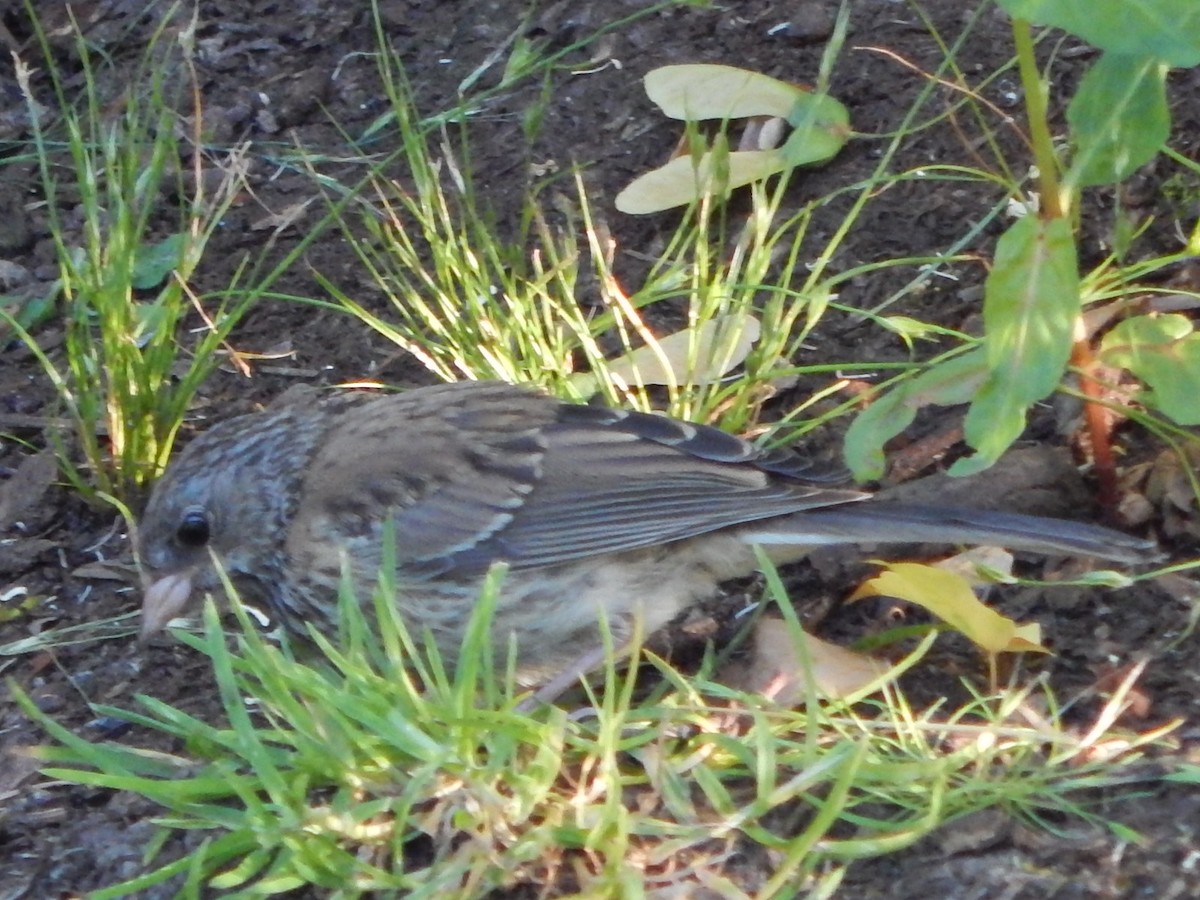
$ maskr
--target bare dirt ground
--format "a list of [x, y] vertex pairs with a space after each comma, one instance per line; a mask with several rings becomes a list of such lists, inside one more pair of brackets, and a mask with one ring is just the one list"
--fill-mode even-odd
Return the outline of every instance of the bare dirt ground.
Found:
[[[813, 81], [835, 8], [824, 2], [741, 0], [712, 7], [680, 7], [632, 21], [570, 59], [555, 79], [544, 125], [532, 147], [523, 136], [522, 116], [539, 85], [499, 96], [471, 126], [472, 169], [502, 229], [534, 175], [582, 163], [592, 202], [613, 234], [624, 276], [634, 280], [678, 220], [670, 214], [635, 219], [615, 213], [611, 197], [636, 175], [663, 162], [678, 137], [678, 126], [662, 117], [641, 91], [640, 78], [649, 68], [674, 62], [727, 62], [796, 82]], [[322, 209], [308, 174], [278, 164], [280, 148], [298, 145], [340, 157], [344, 135], [359, 133], [386, 108], [372, 55], [377, 45], [369, 5], [335, 0], [200, 0], [200, 90], [213, 144], [252, 140], [251, 193], [238, 201], [211, 246], [198, 288], [226, 285], [240, 260], [273, 239], [281, 256], [310, 228]], [[1015, 823], [997, 812], [894, 855], [853, 865], [842, 892], [846, 898], [1030, 898], [1187, 897], [1200, 895], [1200, 790], [1177, 785], [1093, 798], [1099, 809], [1142, 835], [1136, 842], [1067, 821], [1055, 834]], [[0, 898], [71, 897], [134, 875], [154, 829], [152, 804], [114, 792], [48, 783], [16, 749], [45, 738], [0, 691]], [[1063, 696], [1084, 696], [1073, 712], [1084, 723], [1100, 704], [1096, 681], [1133, 660], [1146, 659], [1144, 727], [1181, 717], [1184, 753], [1200, 746], [1200, 637], [1185, 632], [1191, 611], [1179, 597], [1144, 587], [1117, 593], [1076, 590], [1007, 592], [999, 602], [1015, 617], [1041, 621], [1057, 654], [1042, 664]], [[421, 110], [449, 107], [458, 85], [515, 32], [557, 48], [643, 7], [637, 0], [535, 3], [532, 17], [521, 0], [455, 3], [432, 0], [379, 0], [384, 31], [404, 62]], [[41, 630], [134, 611], [140, 599], [132, 586], [74, 575], [84, 563], [130, 556], [122, 524], [56, 486], [0, 538], [0, 594], [17, 585], [47, 599], [31, 612], [0, 624], [0, 646]], [[132, 706], [134, 694], [149, 693], [203, 716], [218, 711], [204, 662], [183, 646], [139, 647], [127, 636], [0, 660], [0, 668], [60, 721], [90, 738], [142, 742], [146, 735], [93, 718], [88, 701]], [[291, 352], [282, 364], [258, 366], [250, 379], [230, 369], [212, 377], [199, 402], [212, 417], [245, 412], [298, 382], [333, 383], [367, 376], [403, 384], [430, 378], [392, 346], [344, 316], [272, 301], [256, 308], [234, 339], [243, 350]], [[931, 71], [941, 52], [915, 9], [904, 3], [864, 0], [854, 6], [851, 36], [831, 87], [861, 134], [884, 134], [895, 127], [924, 81], [893, 54]], [[996, 198], [908, 181], [873, 201], [839, 254], [838, 266], [944, 249]], [[34, 164], [18, 157], [27, 136], [17, 115], [0, 117], [1, 254], [46, 281], [57, 274]], [[32, 448], [45, 446], [44, 427], [56, 413], [51, 389], [30, 353], [0, 332], [0, 475], [9, 477]], [[162, 10], [144, 0], [93, 0], [71, 6], [89, 41], [115, 58], [136, 57]], [[314, 268], [369, 305], [381, 300], [337, 233], [315, 241], [277, 287], [288, 293], [320, 297]], [[963, 267], [905, 299], [904, 313], [953, 328], [973, 328], [983, 267]], [[815, 337], [812, 360], [906, 359], [904, 345], [848, 316], [832, 316]], [[978, 160], [982, 142], [975, 123], [950, 121], [910, 141], [896, 166]], [[822, 196], [871, 172], [880, 143], [854, 140], [831, 164], [795, 179], [797, 199]], [[1121, 197], [1126, 208], [1153, 220], [1147, 253], [1178, 247], [1153, 166]], [[1010, 55], [1006, 20], [990, 11], [959, 56], [969, 74], [992, 71]], [[1200, 74], [1190, 71], [1173, 82], [1176, 147], [1195, 158], [1200, 144]], [[1038, 511], [1076, 513], [1089, 495], [1069, 494], [1053, 477], [1023, 499], [983, 486], [983, 501], [1018, 507], [1036, 493]], [[38, 64], [27, 18], [18, 3], [0, 3], [0, 40]], [[867, 308], [897, 289], [912, 272], [858, 278], [843, 291], [842, 302]], [[36, 4], [62, 66], [72, 66], [65, 4]], [[1091, 254], [1101, 255], [1116, 197], [1098, 196], [1084, 221]], [[793, 574], [799, 591], [834, 597], [849, 586], [820, 566]], [[969, 12], [956, 0], [929, 0], [922, 11], [946, 33], [956, 35]], [[1071, 447], [1049, 411], [1030, 425], [1027, 448]], [[832, 612], [818, 624], [835, 637], [884, 612], [860, 606]], [[912, 686], [916, 696], [933, 696], [952, 683], [953, 663]], [[1015, 83], [1001, 79], [989, 87], [989, 100], [1016, 113]], [[0, 77], [6, 113], [20, 106], [6, 52]], [[262, 224], [308, 200], [310, 208], [276, 236]], [[1131, 459], [1150, 459], [1159, 449], [1137, 432], [1125, 434]], [[816, 222], [815, 247], [842, 213], [834, 202]], [[980, 258], [986, 258], [1001, 224], [979, 234]], [[1180, 537], [1170, 549], [1187, 559], [1197, 551]], [[38, 334], [52, 348], [56, 338], [53, 319]]]

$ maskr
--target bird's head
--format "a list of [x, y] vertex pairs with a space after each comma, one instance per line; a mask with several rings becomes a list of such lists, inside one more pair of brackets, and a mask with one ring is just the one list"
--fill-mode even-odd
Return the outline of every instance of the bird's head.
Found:
[[297, 427], [291, 416], [264, 414], [245, 416], [223, 423], [191, 443], [155, 485], [138, 528], [139, 555], [147, 577], [142, 610], [142, 638], [160, 632], [170, 620], [191, 611], [207, 592], [222, 593], [222, 570], [242, 597], [269, 601], [281, 587], [284, 568], [284, 544], [301, 474], [311, 445], [307, 428]]

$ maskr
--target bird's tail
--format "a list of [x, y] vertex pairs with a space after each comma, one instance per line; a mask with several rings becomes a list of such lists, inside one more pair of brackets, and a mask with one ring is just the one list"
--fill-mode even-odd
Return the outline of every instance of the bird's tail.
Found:
[[765, 545], [812, 546], [849, 543], [899, 543], [992, 544], [1051, 555], [1086, 556], [1124, 563], [1148, 563], [1162, 557], [1155, 542], [1099, 526], [1081, 522], [1002, 512], [875, 501], [868, 501], [771, 518], [748, 525], [740, 534], [746, 541]]

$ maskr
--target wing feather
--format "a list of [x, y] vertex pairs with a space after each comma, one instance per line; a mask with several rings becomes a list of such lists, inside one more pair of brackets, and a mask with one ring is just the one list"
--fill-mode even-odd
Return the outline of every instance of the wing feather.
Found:
[[[304, 492], [306, 509], [296, 516], [312, 539], [320, 529], [331, 542], [359, 541], [369, 529], [378, 534], [387, 509], [395, 519], [398, 564], [408, 577], [471, 576], [502, 560], [517, 568], [531, 568], [667, 543], [741, 523], [862, 499], [862, 493], [828, 487], [832, 477], [791, 452], [767, 451], [719, 430], [654, 415], [568, 404], [509, 385], [481, 383], [429, 388], [377, 400], [351, 410], [315, 460]], [[321, 483], [320, 472], [330, 472], [329, 483]]]

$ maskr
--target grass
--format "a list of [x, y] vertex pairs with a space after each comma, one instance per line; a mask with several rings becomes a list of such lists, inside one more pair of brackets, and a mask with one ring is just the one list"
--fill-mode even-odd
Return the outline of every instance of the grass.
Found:
[[[1095, 791], [1141, 780], [1141, 753], [1165, 736], [1128, 734], [1116, 725], [1120, 691], [1088, 728], [1071, 726], [1045, 683], [1015, 684], [962, 705], [915, 709], [891, 680], [852, 703], [809, 699], [794, 710], [722, 684], [712, 666], [685, 675], [654, 658], [661, 685], [647, 696], [613, 663], [580, 717], [552, 707], [527, 716], [504, 666], [489, 666], [487, 597], [474, 618], [462, 658], [481, 662], [449, 673], [378, 598], [367, 614], [343, 597], [343, 635], [303, 660], [263, 639], [241, 613], [232, 644], [209, 608], [203, 635], [183, 638], [212, 661], [225, 721], [207, 723], [148, 697], [137, 711], [96, 709], [174, 738], [183, 749], [172, 755], [86, 742], [19, 699], [59, 744], [45, 750], [51, 778], [136, 792], [163, 805], [161, 867], [94, 896], [118, 896], [178, 877], [185, 896], [217, 891], [253, 896], [312, 885], [346, 897], [371, 890], [473, 896], [511, 884], [573, 884], [590, 896], [636, 896], [697, 882], [731, 898], [747, 894], [725, 862], [746, 847], [761, 850], [773, 866], [754, 896], [831, 896], [852, 861], [898, 850], [976, 810], [996, 807], [1041, 824], [1063, 814], [1121, 829], [1088, 806]], [[293, 298], [343, 309], [446, 379], [498, 377], [543, 386], [558, 394], [670, 411], [783, 443], [858, 405], [829, 373], [887, 372], [897, 411], [961, 397], [979, 370], [980, 338], [897, 313], [893, 304], [924, 289], [951, 265], [974, 263], [974, 249], [1015, 198], [1026, 196], [1028, 159], [1005, 157], [995, 133], [1005, 125], [981, 98], [996, 72], [969, 83], [962, 57], [969, 30], [944, 46], [944, 59], [892, 134], [870, 137], [879, 159], [868, 177], [797, 206], [787, 178], [754, 189], [740, 208], [703, 198], [689, 209], [637, 284], [625, 284], [583, 171], [535, 186], [515, 221], [498, 229], [473, 172], [466, 124], [482, 106], [482, 66], [464, 85], [461, 105], [422, 116], [395, 57], [380, 52], [380, 85], [391, 107], [361, 139], [396, 135], [397, 157], [360, 160], [367, 177], [355, 185], [318, 177], [332, 202], [312, 238], [334, 221], [387, 303], [369, 307], [318, 272], [330, 299]], [[80, 191], [84, 242], [70, 247], [63, 222], [55, 221], [66, 343], [61, 356], [42, 349], [34, 324], [10, 321], [37, 355], [74, 423], [74, 445], [60, 445], [63, 468], [75, 488], [94, 495], [134, 497], [163, 464], [184, 414], [237, 322], [299, 250], [268, 274], [248, 271], [243, 289], [194, 297], [189, 283], [237, 183], [237, 166], [215, 195], [181, 189], [182, 213], [164, 241], [156, 214], [166, 186], [185, 185], [179, 160], [201, 158], [198, 131], [181, 136], [164, 76], [169, 58], [188, 66], [190, 45], [159, 39], [122, 104], [108, 105], [85, 45], [82, 102], [56, 80], [62, 131], [35, 135], [46, 199], [56, 215], [68, 189]], [[841, 265], [840, 252], [877, 196], [911, 182], [986, 189], [993, 204], [950, 243], [916, 257]], [[911, 348], [937, 340], [932, 360], [813, 360], [811, 345], [830, 315], [851, 316], [888, 330]], [[977, 125], [995, 159], [898, 170], [896, 161], [925, 131]], [[1083, 300], [1121, 301], [1184, 255], [1147, 260], [1115, 253], [1084, 278]], [[514, 32], [497, 91], [534, 77], [549, 85], [522, 115], [533, 137], [562, 56], [541, 56]], [[873, 309], [857, 309], [838, 294], [856, 281], [900, 267], [912, 276]], [[772, 392], [801, 376], [831, 384], [795, 410], [767, 409]], [[870, 461], [896, 421], [869, 420], [858, 454]], [[173, 830], [201, 830], [206, 842], [180, 860], [168, 855]], [[199, 339], [179, 343], [184, 322], [202, 323]], [[771, 596], [786, 616], [793, 607], [773, 580]], [[1141, 418], [1182, 441], [1180, 426]], [[826, 75], [839, 61], [836, 41], [826, 59]], [[946, 84], [955, 88], [950, 105], [937, 99]], [[547, 209], [552, 190], [567, 202]]]
[[[598, 220], [588, 198], [586, 173], [574, 172], [532, 185], [514, 224], [499, 223], [479, 197], [470, 161], [469, 129], [447, 134], [445, 114], [420, 115], [399, 59], [381, 52], [378, 69], [392, 107], [385, 119], [398, 127], [401, 151], [374, 168], [357, 207], [362, 219], [345, 221], [344, 236], [389, 304], [386, 312], [368, 308], [327, 277], [321, 281], [335, 302], [414, 357], [441, 380], [496, 378], [539, 385], [560, 396], [663, 410], [692, 420], [711, 421], [738, 432], [780, 431], [775, 440], [791, 440], [850, 408], [852, 400], [819, 414], [823, 393], [768, 427], [762, 405], [796, 377], [833, 371], [909, 369], [914, 366], [850, 360], [804, 365], [806, 343], [828, 311], [863, 314], [837, 301], [841, 285], [894, 267], [917, 270], [901, 294], [918, 290], [937, 274], [934, 267], [956, 260], [956, 247], [921, 258], [885, 259], [836, 271], [831, 263], [870, 199], [906, 178], [926, 177], [930, 172], [894, 174], [889, 168], [897, 152], [914, 134], [919, 102], [885, 144], [875, 171], [866, 179], [792, 210], [786, 173], [773, 186], [752, 185], [749, 213], [735, 215], [710, 194], [695, 201], [636, 287], [627, 287], [616, 267], [606, 224]], [[848, 210], [823, 244], [814, 245], [808, 234], [815, 215], [835, 202]], [[843, 47], [837, 39], [825, 51], [821, 82], [826, 83]], [[870, 318], [903, 334], [908, 325], [870, 312]], [[991, 182], [993, 176], [959, 169], [953, 176]], [[666, 335], [650, 321], [677, 321], [679, 330]], [[536, 107], [553, 96], [544, 91], [525, 118], [540, 122]], [[553, 214], [548, 216], [543, 195], [553, 196]], [[403, 180], [386, 175], [399, 164]]]
[[[36, 355], [73, 425], [73, 440], [57, 436], [63, 474], [82, 494], [132, 502], [166, 463], [175, 434], [198, 388], [219, 362], [217, 353], [254, 298], [249, 293], [231, 302], [212, 302], [196, 294], [190, 284], [208, 242], [241, 185], [242, 156], [236, 149], [218, 158], [208, 158], [200, 145], [201, 109], [193, 108], [193, 131], [184, 138], [176, 108], [194, 79], [190, 44], [194, 19], [169, 39], [166, 25], [178, 26], [177, 16], [168, 15], [127, 80], [128, 91], [114, 101], [99, 84], [113, 78], [80, 37], [76, 45], [82, 69], [82, 97], [69, 92], [58, 69], [48, 69], [60, 116], [38, 115], [28, 67], [18, 60], [18, 76], [35, 125], [33, 136], [61, 274], [58, 287], [66, 339], [62, 355], [44, 352], [34, 335], [3, 310], [0, 314]], [[68, 243], [61, 210], [74, 205], [83, 218], [79, 244]], [[187, 353], [179, 346], [179, 329], [190, 320], [201, 323], [199, 336]], [[171, 221], [162, 220], [163, 196], [173, 191], [181, 200]], [[51, 56], [44, 33], [37, 31], [42, 53]], [[217, 182], [204, 178], [210, 168], [223, 173]], [[185, 143], [194, 167], [190, 174], [185, 163]], [[183, 75], [182, 85], [170, 76]]]
[[[750, 896], [722, 866], [728, 854], [759, 846], [776, 861], [758, 898], [828, 894], [851, 861], [897, 850], [976, 810], [998, 806], [1029, 822], [1062, 814], [1108, 824], [1089, 808], [1089, 789], [1150, 778], [1140, 759], [1167, 731], [1133, 736], [1110, 726], [1124, 700], [1119, 691], [1101, 716], [1108, 726], [1079, 732], [1065, 725], [1047, 688], [1039, 683], [976, 699], [957, 710], [911, 708], [893, 679], [921, 661], [928, 639], [863, 697], [782, 708], [760, 695], [735, 691], [713, 679], [711, 667], [687, 676], [651, 657], [663, 678], [648, 695], [611, 660], [583, 716], [553, 706], [525, 712], [504, 664], [494, 666], [488, 633], [498, 576], [480, 600], [464, 640], [460, 658], [478, 662], [450, 672], [399, 620], [386, 580], [366, 613], [352, 597], [343, 595], [340, 639], [314, 635], [320, 651], [304, 660], [266, 640], [238, 602], [233, 646], [209, 603], [202, 636], [179, 635], [211, 661], [226, 721], [209, 723], [147, 696], [140, 712], [98, 706], [95, 711], [170, 736], [184, 753], [150, 753], [117, 744], [95, 745], [53, 722], [14, 686], [17, 702], [60, 743], [42, 750], [50, 778], [134, 792], [162, 804], [164, 829], [200, 830], [206, 837], [198, 849], [93, 895], [112, 898], [183, 878], [179, 896], [203, 896], [213, 891], [258, 897], [307, 885], [352, 898], [373, 891], [402, 891], [411, 897], [480, 896], [492, 889], [570, 878], [584, 896], [636, 896], [696, 881], [731, 897]], [[786, 595], [771, 597], [798, 628]]]

